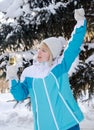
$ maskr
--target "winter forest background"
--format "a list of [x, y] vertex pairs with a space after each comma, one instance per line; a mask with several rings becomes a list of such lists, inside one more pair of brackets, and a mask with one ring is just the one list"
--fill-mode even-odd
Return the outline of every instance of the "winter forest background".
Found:
[[[36, 49], [36, 45], [40, 43], [42, 39], [52, 36], [64, 36], [67, 40], [70, 38], [73, 28], [76, 23], [74, 19], [74, 10], [78, 8], [82, 7], [86, 10], [85, 11], [87, 22], [87, 32], [85, 37], [84, 42], [81, 48], [81, 52], [77, 58], [76, 59], [69, 72], [70, 81], [72, 90], [74, 95], [76, 99], [80, 99], [80, 101], [88, 104], [91, 99], [94, 98], [94, 43], [94, 0], [0, 0], [0, 92], [0, 104], [2, 104], [2, 108], [0, 105], [0, 111], [5, 110], [5, 103], [4, 101], [8, 100], [11, 101], [10, 95], [9, 94], [7, 98], [2, 95], [1, 94], [4, 94], [9, 92], [9, 84], [6, 78], [6, 68], [9, 62], [9, 57], [16, 55], [18, 67], [18, 71], [17, 73], [20, 79], [20, 75], [24, 68], [28, 66], [32, 65], [32, 60], [33, 56], [35, 53]], [[11, 127], [14, 120], [14, 122], [18, 124], [16, 125], [23, 123], [25, 127], [26, 122], [26, 126], [31, 122], [32, 123], [32, 119], [29, 120], [30, 114], [27, 116], [24, 111], [25, 122], [24, 120], [20, 112], [14, 114], [12, 110], [10, 115], [9, 111], [5, 112], [1, 115], [0, 113], [1, 120], [0, 118], [0, 127], [3, 130], [3, 129], [2, 125], [8, 123], [12, 120]], [[13, 98], [14, 104], [10, 103], [10, 106], [8, 106], [11, 111], [11, 105], [14, 109], [17, 105], [21, 107], [21, 110], [24, 105], [20, 105], [17, 101], [16, 104]], [[27, 98], [25, 102], [25, 106], [30, 109], [30, 103]], [[91, 116], [94, 111], [94, 101], [93, 99], [92, 111]], [[16, 122], [17, 116], [17, 114], [20, 115], [18, 122]], [[30, 121], [28, 124], [25, 120]], [[83, 104], [80, 104], [82, 109]], [[94, 119], [94, 117], [91, 117], [91, 120]], [[85, 106], [87, 108], [87, 104], [84, 104]], [[6, 115], [7, 112], [8, 118], [7, 119]], [[90, 115], [90, 111], [89, 111], [88, 115]], [[16, 128], [15, 130], [20, 130]], [[87, 111], [84, 108], [85, 112]], [[91, 110], [91, 106], [90, 108], [89, 110]], [[22, 130], [24, 130], [23, 126]], [[4, 103], [2, 103], [3, 100]], [[85, 130], [87, 129], [82, 129]]]
[[32, 58], [34, 54], [35, 50], [34, 46], [42, 40], [43, 39], [52, 36], [64, 36], [67, 40], [69, 39], [74, 26], [76, 22], [74, 19], [74, 9], [76, 9], [82, 7], [85, 9], [86, 16], [87, 22], [87, 32], [84, 41], [84, 43], [81, 49], [81, 52], [77, 61], [77, 67], [74, 67], [74, 71], [69, 74], [70, 78], [70, 81], [75, 98], [82, 94], [82, 90], [84, 90], [84, 93], [88, 88], [89, 92], [89, 95], [93, 94], [94, 90], [94, 0], [19, 0], [7, 0], [0, 0], [0, 81], [2, 85], [0, 89], [1, 93], [6, 91], [7, 82], [5, 78], [6, 76], [6, 67], [8, 64], [10, 54], [11, 55], [16, 55], [18, 60], [17, 62], [19, 65], [19, 69], [18, 73], [20, 77], [21, 71], [22, 70], [26, 67], [32, 64]]

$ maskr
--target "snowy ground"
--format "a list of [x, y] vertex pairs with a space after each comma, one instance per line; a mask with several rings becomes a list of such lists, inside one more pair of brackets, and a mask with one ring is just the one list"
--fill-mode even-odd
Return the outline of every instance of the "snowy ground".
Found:
[[[14, 109], [13, 108], [15, 104], [15, 102], [11, 100], [13, 99], [11, 94], [9, 93], [5, 94], [0, 94], [0, 130], [33, 130], [33, 120], [32, 111], [28, 111], [30, 110], [25, 107], [25, 106], [27, 102], [26, 100], [23, 104], [16, 105], [18, 106]], [[94, 100], [93, 100], [89, 102], [82, 102], [84, 103], [79, 102], [79, 104], [81, 108], [84, 113], [85, 117], [85, 120], [80, 124], [81, 128], [81, 130], [94, 130]]]
[[81, 125], [81, 130], [94, 130], [94, 98], [91, 100], [86, 102], [80, 103], [79, 104], [79, 105], [83, 112], [85, 117], [84, 121], [81, 122], [80, 127]]

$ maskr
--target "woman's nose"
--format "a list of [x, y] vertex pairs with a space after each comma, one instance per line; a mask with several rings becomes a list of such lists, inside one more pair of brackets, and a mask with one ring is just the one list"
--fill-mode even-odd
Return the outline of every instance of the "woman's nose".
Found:
[[41, 54], [41, 50], [38, 50], [38, 54]]

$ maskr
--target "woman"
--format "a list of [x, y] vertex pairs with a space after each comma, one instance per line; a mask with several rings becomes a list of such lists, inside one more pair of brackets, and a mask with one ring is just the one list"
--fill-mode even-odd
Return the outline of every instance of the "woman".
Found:
[[[17, 101], [21, 101], [25, 99], [28, 95], [30, 96], [33, 110], [34, 122], [34, 129], [37, 130], [80, 130], [79, 125], [80, 121], [82, 121], [84, 117], [72, 94], [72, 93], [69, 82], [68, 72], [71, 66], [75, 59], [78, 55], [80, 51], [80, 46], [82, 45], [86, 31], [86, 20], [84, 16], [84, 10], [82, 7], [81, 9], [77, 9], [75, 10], [75, 14], [74, 16], [77, 22], [77, 23], [74, 28], [74, 30], [71, 36], [71, 38], [68, 42], [67, 46], [62, 55], [60, 55], [62, 50], [63, 49], [64, 49], [66, 45], [66, 41], [64, 38], [60, 37], [59, 38], [53, 37], [48, 38], [42, 41], [39, 47], [38, 52], [36, 56], [36, 61], [33, 65], [29, 67], [24, 70], [21, 76], [21, 81], [15, 80], [16, 75], [15, 73], [11, 73], [7, 70], [8, 77], [10, 77], [11, 81], [11, 87], [10, 91], [13, 95], [14, 97]], [[12, 71], [13, 67], [14, 66], [10, 66]]]

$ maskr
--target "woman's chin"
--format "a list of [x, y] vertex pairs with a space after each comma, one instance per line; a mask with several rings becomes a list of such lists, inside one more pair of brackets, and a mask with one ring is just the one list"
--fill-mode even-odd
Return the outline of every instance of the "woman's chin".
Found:
[[40, 59], [38, 59], [36, 60], [40, 63], [44, 62]]

